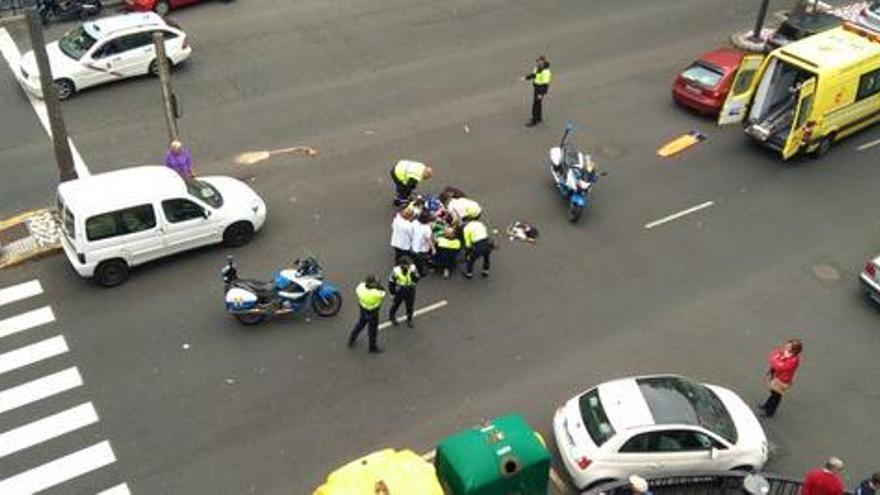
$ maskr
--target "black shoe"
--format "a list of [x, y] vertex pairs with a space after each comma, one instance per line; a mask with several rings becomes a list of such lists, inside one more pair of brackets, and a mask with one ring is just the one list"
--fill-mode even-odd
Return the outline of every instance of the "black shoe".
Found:
[[755, 407], [760, 410], [766, 410], [766, 407], [764, 403], [760, 403], [755, 406]]
[[485, 269], [484, 269], [481, 274], [484, 277], [488, 277], [490, 274], [489, 270]]
[[408, 320], [407, 323], [407, 327], [410, 328], [414, 328], [414, 322], [412, 320]]
[[376, 354], [380, 354], [384, 352], [384, 349], [383, 349], [379, 347], [375, 347], [370, 349], [369, 348], [369, 353]]
[[389, 317], [390, 320], [393, 326], [398, 326], [399, 323], [398, 322], [396, 318], [397, 317]]
[[537, 125], [538, 121], [532, 120], [525, 124], [526, 127], [534, 127]]
[[473, 277], [473, 273], [471, 272], [463, 272], [463, 276], [467, 278], [468, 279], [472, 279]]

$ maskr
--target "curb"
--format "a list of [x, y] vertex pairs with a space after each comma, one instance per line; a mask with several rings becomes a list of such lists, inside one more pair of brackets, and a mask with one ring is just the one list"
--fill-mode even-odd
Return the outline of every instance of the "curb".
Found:
[[0, 237], [9, 237], [0, 247], [0, 269], [12, 266], [53, 253], [61, 249], [60, 238], [61, 234], [59, 221], [56, 213], [47, 207], [39, 210], [29, 211], [4, 220], [0, 220]]

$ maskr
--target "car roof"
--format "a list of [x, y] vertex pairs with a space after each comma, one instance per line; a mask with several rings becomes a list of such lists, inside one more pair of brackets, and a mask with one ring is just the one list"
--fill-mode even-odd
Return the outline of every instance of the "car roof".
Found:
[[621, 431], [638, 427], [654, 425], [655, 421], [636, 381], [640, 377], [628, 377], [603, 383], [597, 387], [600, 400], [608, 419], [615, 431]]
[[787, 19], [784, 23], [801, 30], [813, 32], [821, 31], [842, 24], [843, 19], [833, 14], [822, 12], [817, 12], [799, 17], [794, 17]]
[[58, 193], [67, 208], [77, 215], [90, 215], [152, 202], [161, 198], [188, 195], [185, 183], [176, 172], [164, 166], [136, 166], [99, 174], [61, 183], [58, 187]]
[[789, 44], [779, 49], [781, 54], [815, 66], [821, 65], [826, 68], [843, 68], [871, 57], [880, 55], [880, 36], [865, 29], [848, 24], [826, 31]]
[[95, 39], [100, 39], [113, 33], [134, 28], [145, 27], [164, 27], [168, 24], [159, 15], [153, 12], [138, 12], [136, 13], [128, 13], [94, 20], [83, 23], [83, 26], [86, 32]]
[[735, 70], [739, 65], [744, 55], [742, 51], [731, 48], [723, 47], [705, 53], [700, 56], [698, 60], [706, 62], [712, 65], [727, 70]]

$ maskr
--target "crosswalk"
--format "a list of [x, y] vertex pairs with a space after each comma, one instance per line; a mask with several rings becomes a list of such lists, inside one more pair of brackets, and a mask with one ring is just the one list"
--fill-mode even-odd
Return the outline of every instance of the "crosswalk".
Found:
[[0, 289], [0, 495], [23, 495], [53, 489], [53, 493], [96, 493], [100, 495], [130, 495], [127, 483], [120, 483], [114, 470], [104, 474], [117, 460], [109, 441], [101, 437], [99, 415], [95, 405], [83, 396], [83, 379], [77, 367], [72, 365], [73, 357], [65, 337], [55, 328], [56, 318], [51, 306], [45, 304], [42, 285], [37, 279]]

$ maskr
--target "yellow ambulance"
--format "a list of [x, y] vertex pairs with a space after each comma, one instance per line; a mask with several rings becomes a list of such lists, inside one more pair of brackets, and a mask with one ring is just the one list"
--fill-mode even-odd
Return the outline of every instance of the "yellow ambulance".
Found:
[[880, 120], [880, 34], [847, 23], [841, 27], [820, 33], [776, 49], [768, 55], [748, 55], [744, 57], [719, 117], [719, 125], [742, 122], [746, 133], [782, 155], [785, 160], [801, 152], [811, 152], [818, 156], [825, 155], [834, 142]]

